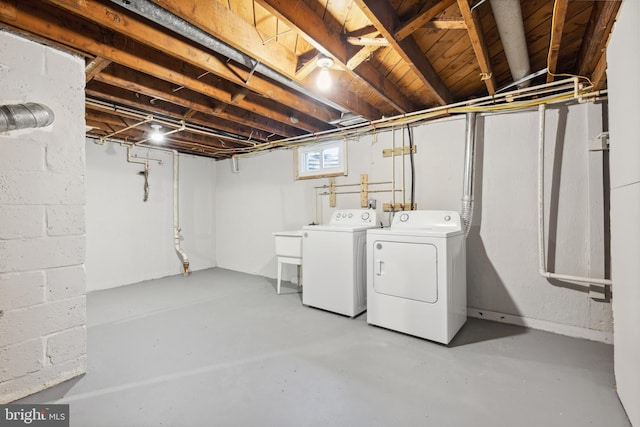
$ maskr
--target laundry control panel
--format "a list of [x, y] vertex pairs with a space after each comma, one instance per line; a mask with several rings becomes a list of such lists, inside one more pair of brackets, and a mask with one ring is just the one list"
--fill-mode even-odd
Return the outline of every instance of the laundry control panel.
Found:
[[461, 229], [461, 219], [459, 213], [454, 211], [429, 211], [424, 210], [420, 211], [404, 211], [395, 215], [390, 228], [432, 229], [446, 229], [457, 230]]
[[343, 210], [338, 210], [333, 213], [329, 225], [350, 225], [354, 226], [359, 225], [373, 225], [377, 224], [377, 215], [375, 210], [371, 209], [347, 209]]

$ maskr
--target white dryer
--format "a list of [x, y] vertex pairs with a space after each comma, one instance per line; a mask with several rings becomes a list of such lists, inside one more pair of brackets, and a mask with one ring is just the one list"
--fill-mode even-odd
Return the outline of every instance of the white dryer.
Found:
[[303, 257], [303, 288], [302, 303], [306, 305], [353, 317], [363, 312], [366, 308], [366, 230], [377, 226], [377, 216], [375, 210], [368, 209], [335, 210], [328, 225], [312, 225], [303, 227], [302, 249]]
[[454, 211], [407, 211], [395, 215], [390, 228], [367, 231], [367, 319], [368, 323], [441, 343], [448, 344], [466, 321], [466, 263], [465, 242], [460, 215]]

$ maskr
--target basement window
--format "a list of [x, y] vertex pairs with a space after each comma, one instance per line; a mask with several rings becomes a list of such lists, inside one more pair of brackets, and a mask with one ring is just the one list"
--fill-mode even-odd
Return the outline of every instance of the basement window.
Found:
[[310, 145], [303, 147], [297, 148], [294, 153], [294, 159], [296, 166], [296, 179], [304, 179], [343, 175], [347, 175], [346, 145], [344, 141]]

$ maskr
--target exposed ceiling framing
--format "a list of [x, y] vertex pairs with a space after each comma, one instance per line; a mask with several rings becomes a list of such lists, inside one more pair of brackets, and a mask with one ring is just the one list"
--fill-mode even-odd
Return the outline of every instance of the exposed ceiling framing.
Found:
[[[85, 57], [88, 136], [99, 138], [116, 133], [118, 138], [135, 143], [147, 139], [154, 118], [173, 130], [164, 147], [221, 160], [256, 144], [338, 128], [355, 120], [370, 121], [493, 94], [513, 83], [489, 1], [475, 0], [0, 0], [0, 26]], [[619, 0], [521, 0], [523, 23], [532, 73], [549, 68], [530, 83], [552, 82], [556, 75], [581, 75], [598, 90], [606, 86], [606, 46], [620, 6]], [[315, 81], [320, 71], [316, 63], [319, 55], [327, 55], [335, 61], [328, 71], [335, 84], [326, 93], [316, 88]]]

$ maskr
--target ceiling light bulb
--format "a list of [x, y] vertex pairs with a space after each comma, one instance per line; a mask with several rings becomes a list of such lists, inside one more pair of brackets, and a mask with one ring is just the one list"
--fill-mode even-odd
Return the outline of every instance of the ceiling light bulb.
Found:
[[319, 72], [316, 80], [316, 84], [319, 90], [325, 91], [331, 88], [332, 84], [332, 82], [330, 74], [328, 69], [326, 68], [322, 68]]
[[151, 126], [153, 130], [152, 131], [150, 135], [151, 142], [152, 141], [157, 143], [165, 141], [164, 140], [164, 136], [160, 131], [160, 130], [163, 126], [156, 124], [152, 124]]

